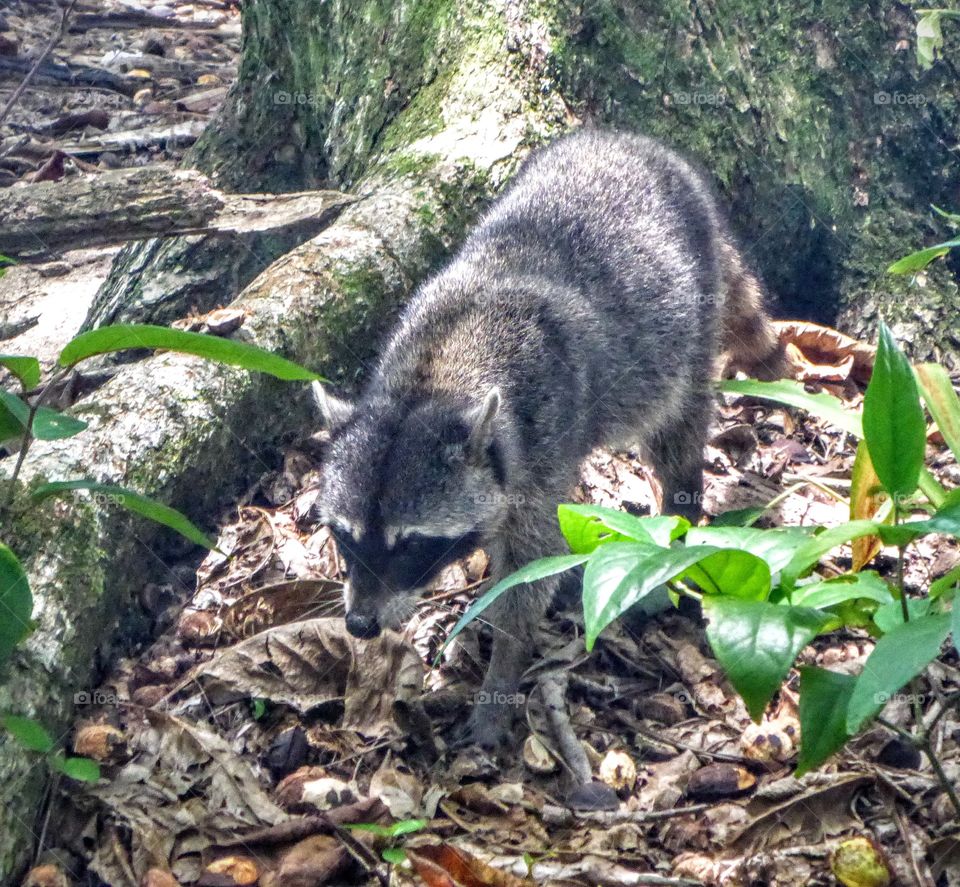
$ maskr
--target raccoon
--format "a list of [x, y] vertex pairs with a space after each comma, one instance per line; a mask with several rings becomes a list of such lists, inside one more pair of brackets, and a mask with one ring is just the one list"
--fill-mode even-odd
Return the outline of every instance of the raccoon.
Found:
[[[775, 377], [783, 359], [763, 304], [763, 286], [747, 268], [705, 178], [677, 153], [649, 137], [603, 131], [578, 131], [532, 153], [501, 197], [494, 201], [453, 258], [417, 289], [396, 325], [360, 398], [351, 403], [316, 385], [315, 392], [323, 422], [331, 434], [319, 501], [320, 521], [329, 527], [346, 565], [346, 627], [360, 639], [403, 624], [413, 612], [413, 599], [447, 565], [478, 547], [488, 551], [493, 582], [536, 558], [566, 551], [557, 523], [556, 505], [571, 495], [582, 459], [597, 446], [640, 445], [662, 483], [664, 510], [697, 518], [702, 489], [702, 453], [712, 412], [712, 382], [724, 352], [755, 376]], [[474, 706], [465, 738], [492, 747], [508, 734], [512, 719], [511, 700], [532, 653], [534, 629], [545, 613], [558, 580], [547, 579], [507, 592], [486, 614], [494, 629], [491, 659], [483, 685], [488, 704]]]

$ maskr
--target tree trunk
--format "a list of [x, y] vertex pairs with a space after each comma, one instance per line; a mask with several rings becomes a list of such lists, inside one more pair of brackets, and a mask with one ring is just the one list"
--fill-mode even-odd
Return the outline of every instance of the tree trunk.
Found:
[[[269, 266], [239, 297], [250, 318], [242, 334], [332, 376], [353, 381], [407, 292], [459, 241], [483, 200], [502, 186], [528, 148], [579, 121], [612, 124], [661, 136], [701, 159], [729, 200], [748, 249], [789, 313], [834, 319], [856, 334], [870, 329], [882, 312], [924, 357], [953, 351], [960, 328], [956, 283], [947, 264], [932, 270], [922, 291], [882, 272], [892, 258], [942, 237], [926, 209], [931, 202], [951, 207], [959, 180], [946, 151], [959, 122], [953, 70], [943, 61], [921, 77], [912, 58], [913, 14], [877, 3], [729, 2], [603, 0], [583, 5], [561, 0], [249, 0], [243, 6], [244, 52], [239, 79], [220, 118], [197, 143], [190, 160], [225, 190], [281, 192], [334, 186], [363, 196], [322, 233]], [[38, 446], [28, 463], [28, 478], [85, 476], [125, 483], [187, 509], [196, 520], [255, 472], [281, 434], [308, 422], [303, 388], [164, 354], [128, 367], [77, 409], [94, 427], [76, 439]], [[154, 530], [104, 512], [102, 504], [81, 499], [51, 507], [69, 529], [56, 534], [45, 516], [13, 529], [14, 548], [27, 560], [37, 596], [40, 627], [18, 653], [0, 697], [0, 709], [41, 716], [51, 728], [68, 724], [73, 691], [90, 686], [92, 652], [110, 642], [112, 618], [128, 615], [138, 586], [159, 562], [143, 557], [136, 536], [152, 544]], [[0, 872], [22, 863], [42, 778], [17, 749], [0, 745], [0, 780], [23, 788], [0, 812]], [[171, 277], [187, 279], [203, 257], [171, 248], [167, 265], [153, 264], [150, 244], [130, 248], [106, 287], [122, 305], [123, 293], [153, 286], [161, 298]], [[232, 297], [239, 280], [215, 292], [218, 300]]]

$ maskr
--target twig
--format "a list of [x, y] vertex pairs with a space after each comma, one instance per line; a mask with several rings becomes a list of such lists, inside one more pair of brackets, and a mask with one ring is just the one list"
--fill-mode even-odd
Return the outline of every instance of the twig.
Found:
[[38, 70], [52, 52], [55, 47], [66, 34], [68, 18], [78, 0], [71, 0], [68, 6], [62, 9], [60, 26], [56, 34], [52, 38], [19, 85], [14, 91], [4, 108], [0, 113], [0, 124], [4, 121]]

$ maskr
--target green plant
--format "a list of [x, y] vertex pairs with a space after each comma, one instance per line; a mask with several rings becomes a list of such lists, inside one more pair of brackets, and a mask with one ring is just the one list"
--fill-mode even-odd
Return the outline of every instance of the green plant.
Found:
[[[61, 439], [77, 435], [88, 427], [83, 421], [45, 406], [45, 401], [61, 380], [82, 360], [98, 354], [131, 349], [164, 348], [271, 375], [284, 380], [316, 380], [320, 376], [276, 354], [233, 340], [150, 325], [119, 325], [86, 332], [69, 341], [58, 358], [58, 368], [42, 388], [40, 363], [34, 356], [0, 355], [0, 363], [20, 385], [17, 392], [0, 389], [0, 443], [19, 440], [17, 456], [5, 496], [0, 498], [0, 517], [6, 517], [13, 507], [18, 478], [32, 441]], [[47, 498], [85, 490], [172, 529], [194, 543], [213, 549], [214, 543], [183, 514], [170, 507], [124, 487], [85, 479], [52, 481], [34, 488], [30, 502], [35, 505]], [[0, 541], [0, 609], [5, 615], [0, 621], [0, 667], [7, 661], [18, 643], [30, 633], [33, 601], [27, 577], [14, 551]], [[53, 744], [41, 741], [46, 731], [32, 720], [7, 716], [2, 723], [26, 747], [49, 753]], [[82, 759], [55, 757], [50, 757], [56, 769], [82, 779], [83, 765], [72, 763]], [[7, 261], [0, 255], [0, 267]]]
[[[729, 392], [759, 396], [818, 411], [863, 440], [859, 483], [876, 475], [877, 482], [861, 496], [849, 522], [834, 528], [759, 529], [751, 526], [758, 513], [752, 509], [707, 527], [693, 527], [683, 517], [635, 517], [611, 509], [581, 505], [560, 505], [558, 522], [572, 554], [538, 560], [499, 582], [470, 607], [452, 631], [447, 643], [509, 587], [584, 564], [582, 601], [588, 650], [611, 622], [665, 584], [673, 594], [698, 600], [708, 621], [707, 638], [713, 652], [753, 718], [758, 721], [800, 653], [817, 636], [845, 626], [866, 627], [878, 640], [860, 675], [851, 676], [813, 667], [800, 668], [800, 712], [802, 739], [797, 775], [815, 768], [878, 717], [886, 701], [916, 679], [937, 656], [952, 629], [955, 645], [960, 637], [960, 606], [952, 606], [960, 570], [932, 585], [924, 597], [909, 602], [904, 590], [903, 563], [905, 549], [924, 535], [936, 532], [960, 537], [960, 492], [946, 492], [923, 467], [926, 427], [920, 393], [960, 459], [960, 403], [942, 368], [925, 365], [915, 373], [884, 325], [862, 415], [845, 410], [834, 397], [807, 394], [797, 383], [728, 382], [721, 387]], [[828, 579], [814, 573], [822, 556], [844, 543], [875, 538], [899, 549], [898, 570], [892, 583], [875, 571], [856, 570]], [[919, 703], [914, 704], [915, 732], [907, 735], [929, 758], [960, 818], [960, 798], [943, 773], [929, 738], [934, 724], [925, 724]], [[865, 517], [855, 510], [878, 501], [882, 493], [887, 503]], [[905, 517], [918, 509], [928, 512], [926, 519], [906, 521]]]
[[419, 819], [400, 820], [388, 826], [372, 823], [360, 823], [344, 824], [343, 828], [353, 831], [365, 831], [388, 841], [390, 845], [381, 850], [381, 856], [387, 863], [396, 864], [403, 862], [406, 857], [405, 852], [397, 839], [401, 837], [421, 830], [428, 824], [427, 820]]
[[47, 731], [35, 719], [6, 715], [0, 719], [6, 731], [27, 751], [43, 755], [49, 768], [79, 781], [96, 782], [100, 777], [99, 763], [89, 758], [83, 757], [65, 756], [56, 749], [56, 744]]

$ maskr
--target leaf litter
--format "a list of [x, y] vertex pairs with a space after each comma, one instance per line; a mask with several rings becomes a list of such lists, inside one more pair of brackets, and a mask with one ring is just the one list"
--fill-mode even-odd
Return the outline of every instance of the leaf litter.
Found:
[[[431, 668], [445, 636], [471, 600], [490, 567], [482, 552], [450, 567], [420, 605], [411, 626], [364, 643], [345, 634], [340, 603], [343, 572], [329, 534], [311, 521], [323, 448], [322, 434], [290, 446], [279, 469], [264, 476], [223, 525], [215, 551], [196, 570], [196, 589], [177, 620], [157, 620], [160, 636], [136, 658], [121, 659], [104, 682], [100, 698], [109, 704], [81, 710], [74, 744], [100, 757], [104, 778], [96, 786], [62, 785], [47, 843], [58, 848], [57, 866], [66, 862], [108, 884], [383, 884], [389, 863], [404, 849], [408, 865], [390, 865], [390, 883], [456, 885], [554, 884], [750, 885], [836, 884], [830, 865], [852, 840], [883, 847], [892, 875], [905, 883], [960, 884], [960, 851], [949, 825], [949, 811], [928, 768], [907, 767], [889, 752], [890, 733], [876, 726], [855, 740], [818, 771], [797, 779], [791, 775], [800, 741], [795, 668], [758, 726], [711, 656], [697, 619], [674, 609], [642, 624], [612, 624], [587, 657], [578, 613], [562, 610], [538, 637], [544, 654], [530, 674], [563, 673], [576, 738], [582, 743], [595, 778], [605, 778], [618, 801], [616, 809], [572, 812], [560, 801], [565, 781], [536, 680], [526, 690], [526, 717], [507, 758], [492, 759], [480, 753], [451, 753], [451, 742], [478, 681], [490, 639], [482, 629], [447, 650], [439, 667]], [[759, 526], [833, 525], [848, 519], [856, 441], [815, 416], [769, 403], [725, 396], [705, 455], [704, 511], [709, 515], [778, 500], [760, 519]], [[797, 378], [854, 406], [861, 402], [872, 350], [834, 331], [813, 324], [780, 324]], [[657, 480], [634, 453], [596, 452], [585, 462], [574, 499], [644, 514], [657, 510]], [[873, 646], [867, 633], [850, 629], [819, 639], [801, 654], [801, 663], [855, 673]], [[937, 579], [960, 561], [956, 546], [938, 536], [923, 541], [905, 567], [908, 587]], [[941, 759], [957, 778], [960, 723], [955, 711], [942, 714]], [[960, 687], [956, 656], [947, 656], [930, 669], [938, 699]], [[956, 466], [936, 436], [930, 439], [935, 475], [957, 478]], [[900, 728], [908, 724], [907, 703], [892, 700], [884, 716]], [[824, 575], [850, 567], [849, 546], [822, 563]], [[874, 565], [891, 570], [893, 557], [881, 549]], [[414, 823], [408, 835], [391, 833], [390, 823]], [[354, 822], [382, 825], [378, 832], [344, 828]]]

